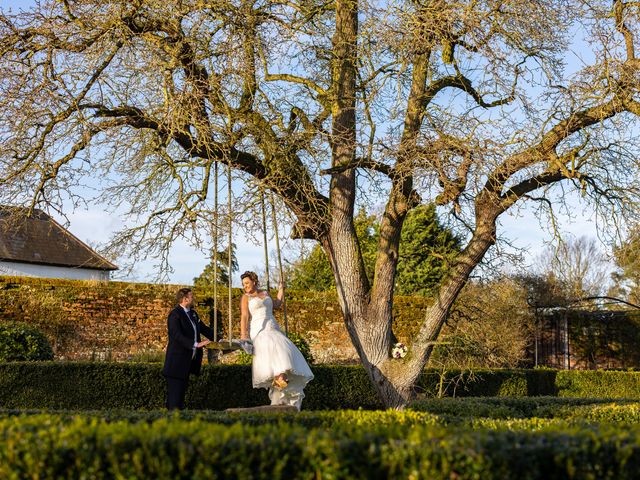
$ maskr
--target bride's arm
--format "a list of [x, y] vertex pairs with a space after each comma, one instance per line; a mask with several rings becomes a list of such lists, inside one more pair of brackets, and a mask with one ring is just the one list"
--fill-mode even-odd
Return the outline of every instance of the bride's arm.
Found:
[[273, 308], [277, 309], [281, 307], [283, 302], [284, 296], [284, 284], [280, 281], [278, 288], [277, 298], [273, 300]]
[[240, 310], [241, 314], [240, 323], [240, 335], [241, 339], [249, 339], [248, 330], [249, 315], [250, 317], [248, 306], [248, 295], [242, 295], [240, 302]]

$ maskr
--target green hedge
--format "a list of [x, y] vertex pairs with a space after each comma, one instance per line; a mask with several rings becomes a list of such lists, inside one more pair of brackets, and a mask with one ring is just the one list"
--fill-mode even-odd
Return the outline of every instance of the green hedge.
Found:
[[[166, 382], [161, 374], [161, 364], [84, 362], [0, 362], [0, 408], [71, 409], [114, 409], [152, 410], [164, 407]], [[419, 390], [422, 397], [434, 397], [441, 390], [446, 396], [467, 397], [516, 397], [539, 396], [620, 398], [640, 399], [640, 372], [595, 371], [513, 370], [479, 370], [471, 372], [450, 371], [445, 374], [428, 369], [420, 381]], [[198, 410], [221, 410], [232, 407], [247, 407], [269, 404], [266, 390], [251, 388], [251, 367], [240, 365], [213, 365], [203, 367], [202, 375], [191, 378], [186, 401], [188, 408]], [[358, 366], [334, 366], [318, 365], [313, 367], [315, 378], [306, 388], [303, 408], [307, 410], [342, 409], [356, 408], [376, 409], [382, 406], [363, 368]]]
[[438, 423], [442, 424], [457, 423], [468, 423], [470, 419], [550, 419], [582, 422], [586, 421], [601, 422], [630, 423], [636, 424], [640, 422], [640, 401], [628, 399], [616, 400], [600, 398], [531, 397], [465, 397], [463, 398], [436, 398], [414, 401], [409, 408], [413, 411], [437, 416]]
[[23, 323], [16, 322], [8, 324], [0, 324], [0, 362], [21, 361], [40, 361], [53, 360], [54, 357], [52, 348], [46, 336], [38, 329], [34, 327]]
[[429, 369], [425, 371], [418, 388], [427, 396], [511, 396], [526, 396], [555, 395], [559, 393], [556, 384], [556, 377], [559, 372], [555, 370], [545, 369], [477, 369], [468, 371], [452, 370], [443, 371]]
[[[107, 409], [116, 408], [142, 410], [162, 408], [165, 402], [166, 382], [161, 373], [161, 364], [110, 363], [102, 362], [13, 362], [0, 364], [0, 408], [92, 409]], [[266, 389], [253, 389], [251, 381], [251, 367], [242, 365], [204, 366], [201, 376], [191, 378], [186, 400], [187, 407], [191, 409], [207, 409], [220, 410], [232, 407], [247, 407], [269, 404]], [[313, 366], [315, 378], [305, 389], [306, 396], [302, 408], [314, 410], [346, 408], [380, 409], [381, 405], [363, 369], [359, 367], [327, 366]]]
[[125, 421], [132, 423], [150, 423], [167, 417], [188, 421], [194, 420], [225, 425], [240, 423], [248, 426], [289, 424], [310, 428], [342, 428], [356, 425], [360, 427], [370, 426], [377, 428], [384, 425], [391, 429], [405, 429], [415, 425], [420, 426], [431, 425], [464, 427], [473, 430], [486, 428], [530, 431], [550, 427], [564, 428], [579, 426], [589, 428], [595, 424], [609, 424], [617, 427], [640, 426], [640, 402], [632, 400], [618, 400], [548, 397], [510, 398], [506, 397], [468, 397], [431, 399], [414, 402], [409, 408], [403, 411], [389, 410], [345, 410], [303, 411], [299, 413], [272, 412], [268, 413], [229, 413], [213, 410], [186, 410], [168, 415], [165, 409], [151, 410], [22, 410], [0, 409], [0, 418], [49, 414], [64, 422], [71, 422], [80, 417], [110, 422]]
[[[605, 423], [618, 425], [640, 425], [640, 402], [635, 400], [620, 400], [548, 397], [511, 398], [507, 397], [467, 397], [463, 398], [442, 398], [417, 401], [403, 411], [391, 410], [319, 410], [294, 413], [275, 412], [267, 413], [230, 413], [214, 410], [187, 410], [171, 413], [170, 417], [185, 420], [199, 420], [204, 422], [229, 425], [239, 423], [250, 425], [278, 424], [283, 422], [310, 428], [330, 428], [351, 425], [365, 426], [370, 425], [385, 425], [405, 428], [415, 425], [465, 426], [472, 429], [491, 427], [527, 430], [550, 426], [564, 427], [597, 423]], [[101, 419], [109, 422], [124, 421], [132, 423], [144, 422], [148, 423], [168, 417], [165, 409], [149, 410], [36, 410], [0, 409], [0, 418], [35, 415], [48, 413], [68, 422], [79, 417]]]
[[423, 479], [584, 479], [637, 479], [640, 462], [640, 427], [635, 424], [620, 430], [613, 425], [552, 425], [514, 429], [507, 426], [474, 429], [405, 422], [396, 414], [394, 422], [377, 421], [378, 417], [364, 413], [362, 422], [354, 415], [351, 421], [318, 428], [280, 422], [261, 425], [211, 423], [199, 418], [188, 420], [173, 416], [148, 422], [106, 421], [91, 417], [76, 416], [63, 418], [55, 415], [16, 416], [0, 418], [0, 478], [156, 478], [235, 478], [258, 479], [305, 478], [366, 479], [406, 478]]
[[570, 370], [533, 369], [479, 369], [470, 371], [448, 371], [443, 373], [427, 369], [420, 383], [421, 390], [427, 396], [433, 396], [440, 391], [446, 396], [466, 397], [491, 396], [516, 397], [539, 396], [622, 398], [640, 398], [640, 372], [634, 371]]
[[640, 372], [636, 371], [611, 371], [583, 370], [581, 371], [558, 371], [557, 376], [555, 381], [559, 396], [574, 397], [631, 398], [640, 398]]

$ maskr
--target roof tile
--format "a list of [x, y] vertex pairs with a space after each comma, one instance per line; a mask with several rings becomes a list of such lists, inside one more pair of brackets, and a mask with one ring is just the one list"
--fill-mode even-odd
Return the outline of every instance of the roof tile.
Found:
[[101, 256], [42, 211], [35, 208], [31, 216], [27, 216], [28, 209], [19, 207], [0, 206], [0, 260], [50, 265], [106, 270], [117, 270], [118, 267]]

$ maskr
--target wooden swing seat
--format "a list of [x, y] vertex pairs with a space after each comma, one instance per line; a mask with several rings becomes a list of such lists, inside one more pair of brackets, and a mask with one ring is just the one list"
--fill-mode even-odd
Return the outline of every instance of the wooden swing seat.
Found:
[[205, 347], [209, 349], [218, 350], [225, 352], [228, 351], [233, 351], [241, 349], [241, 347], [239, 343], [232, 341], [231, 342], [227, 341], [218, 341], [216, 342], [212, 342], [208, 343]]

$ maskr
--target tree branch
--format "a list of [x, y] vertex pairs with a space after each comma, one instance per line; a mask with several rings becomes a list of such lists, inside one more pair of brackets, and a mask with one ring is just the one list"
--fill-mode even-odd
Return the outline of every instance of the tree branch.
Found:
[[394, 178], [394, 169], [391, 167], [383, 163], [360, 157], [354, 161], [349, 163], [325, 169], [320, 170], [320, 173], [324, 175], [331, 175], [344, 172], [356, 168], [364, 168], [379, 172], [391, 178]]
[[301, 77], [291, 74], [280, 73], [278, 74], [271, 74], [267, 72], [265, 64], [265, 81], [275, 82], [276, 81], [285, 81], [287, 82], [301, 84], [316, 92], [316, 93], [322, 97], [327, 97], [327, 91], [311, 80], [306, 78]]
[[626, 3], [621, 0], [614, 0], [614, 5], [613, 9], [616, 23], [616, 29], [623, 35], [625, 42], [627, 60], [635, 60], [635, 55], [634, 38], [632, 33], [624, 21], [624, 16], [626, 8], [640, 2], [632, 2]]
[[605, 120], [627, 109], [631, 112], [630, 107], [633, 101], [629, 100], [622, 101], [618, 96], [601, 104], [596, 105], [571, 114], [568, 118], [557, 123], [551, 130], [544, 134], [539, 142], [526, 150], [510, 157], [497, 167], [487, 181], [485, 189], [500, 195], [507, 179], [520, 170], [544, 161], [552, 162], [558, 168], [557, 157], [554, 152], [560, 143], [575, 133]]

